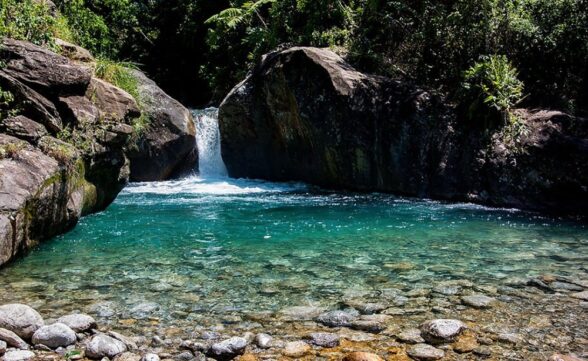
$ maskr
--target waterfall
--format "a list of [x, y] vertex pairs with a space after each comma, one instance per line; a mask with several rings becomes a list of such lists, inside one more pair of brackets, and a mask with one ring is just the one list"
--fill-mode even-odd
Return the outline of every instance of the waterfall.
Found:
[[216, 178], [227, 177], [228, 174], [221, 155], [221, 144], [218, 120], [218, 108], [208, 108], [203, 110], [194, 110], [193, 115], [195, 120], [196, 130], [196, 140], [199, 156], [199, 173], [201, 178]]

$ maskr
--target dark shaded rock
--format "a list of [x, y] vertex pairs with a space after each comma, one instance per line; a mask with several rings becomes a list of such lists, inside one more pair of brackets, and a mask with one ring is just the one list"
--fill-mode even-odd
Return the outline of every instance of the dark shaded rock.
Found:
[[6, 134], [22, 139], [30, 143], [35, 144], [44, 136], [48, 135], [46, 128], [42, 125], [24, 116], [21, 115], [5, 119], [0, 122], [0, 130]]
[[250, 76], [234, 88], [221, 104], [219, 118], [222, 140], [222, 152], [229, 174], [234, 177], [256, 178], [280, 181], [301, 181], [326, 187], [370, 191], [382, 191], [413, 196], [464, 201], [556, 212], [587, 214], [588, 207], [588, 120], [556, 112], [518, 110], [518, 114], [528, 131], [514, 142], [502, 128], [484, 129], [470, 121], [459, 119], [456, 111], [440, 97], [406, 83], [359, 73], [328, 49], [296, 47], [266, 55]]
[[25, 340], [30, 340], [34, 333], [39, 329], [45, 325], [43, 319], [37, 311], [26, 305], [20, 304], [8, 304], [6, 305], [0, 306], [0, 327], [13, 332]]
[[58, 132], [62, 126], [62, 122], [59, 114], [53, 103], [39, 93], [12, 77], [0, 71], [0, 86], [5, 90], [9, 91], [14, 95], [16, 103], [20, 108], [20, 114], [35, 120], [43, 125], [52, 132]]
[[57, 96], [83, 93], [87, 88], [91, 78], [91, 69], [74, 64], [64, 57], [42, 47], [26, 42], [5, 38], [1, 41], [0, 52], [0, 56], [4, 61], [6, 65], [0, 72], [3, 72], [32, 88], [44, 94]]
[[157, 181], [167, 179], [180, 172], [182, 167], [192, 170], [196, 167], [197, 157], [194, 122], [190, 111], [168, 95], [140, 71], [134, 71], [133, 73], [139, 84], [139, 91], [142, 102], [142, 110], [148, 119], [148, 127], [142, 134], [137, 143], [138, 149], [130, 153], [131, 165], [131, 180], [136, 181]]

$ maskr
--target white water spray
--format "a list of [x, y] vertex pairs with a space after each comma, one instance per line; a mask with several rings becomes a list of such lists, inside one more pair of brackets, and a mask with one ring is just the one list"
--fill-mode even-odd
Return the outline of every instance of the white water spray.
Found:
[[193, 115], [195, 119], [196, 129], [196, 140], [199, 156], [199, 173], [201, 178], [222, 178], [227, 177], [228, 173], [221, 155], [221, 143], [218, 119], [218, 108], [208, 108], [203, 110], [194, 110]]

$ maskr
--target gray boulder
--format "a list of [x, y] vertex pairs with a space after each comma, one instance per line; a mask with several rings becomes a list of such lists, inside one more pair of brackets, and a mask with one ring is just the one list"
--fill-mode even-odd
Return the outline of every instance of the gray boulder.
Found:
[[128, 350], [127, 349], [126, 345], [122, 342], [112, 337], [108, 336], [104, 334], [98, 334], [93, 336], [86, 345], [86, 356], [92, 359], [101, 359], [104, 357], [113, 358], [118, 355]]
[[77, 339], [76, 334], [70, 327], [62, 323], [57, 323], [50, 325], [41, 327], [32, 335], [32, 343], [35, 345], [44, 345], [53, 349], [60, 347], [66, 347], [75, 343]]
[[0, 340], [6, 342], [8, 346], [9, 346], [23, 350], [27, 350], [29, 349], [29, 345], [21, 338], [18, 335], [11, 331], [3, 328], [0, 328]]
[[273, 340], [272, 336], [269, 335], [264, 333], [260, 333], [255, 336], [255, 342], [258, 347], [264, 349], [270, 348]]
[[71, 328], [71, 329], [77, 333], [84, 332], [88, 331], [97, 327], [96, 322], [94, 318], [88, 315], [84, 314], [71, 314], [69, 315], [63, 316], [58, 319], [57, 322], [64, 324]]
[[333, 333], [319, 332], [309, 334], [306, 338], [310, 344], [321, 347], [330, 348], [337, 347], [340, 342], [340, 335]]
[[229, 360], [234, 358], [239, 355], [243, 354], [247, 345], [247, 339], [240, 337], [232, 337], [221, 342], [213, 344], [211, 348], [208, 351], [208, 355], [218, 360]]
[[25, 340], [30, 340], [34, 333], [44, 325], [44, 321], [40, 314], [32, 308], [26, 305], [20, 304], [9, 304], [0, 306], [0, 328], [3, 328], [13, 332]]

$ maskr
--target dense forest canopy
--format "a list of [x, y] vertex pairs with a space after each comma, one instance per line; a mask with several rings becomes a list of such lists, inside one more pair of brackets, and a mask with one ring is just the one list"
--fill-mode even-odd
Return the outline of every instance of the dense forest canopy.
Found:
[[79, 44], [100, 57], [135, 63], [153, 77], [174, 96], [191, 105], [200, 105], [218, 101], [247, 73], [264, 52], [290, 45], [306, 45], [333, 48], [360, 70], [408, 80], [446, 95], [456, 102], [463, 100], [472, 80], [486, 72], [477, 85], [483, 92], [483, 100], [503, 109], [519, 104], [559, 109], [585, 115], [588, 101], [588, 0], [420, 0], [416, 1], [364, 0], [257, 0], [54, 0], [57, 10], [40, 0], [0, 0], [0, 34], [48, 45], [54, 35]]

